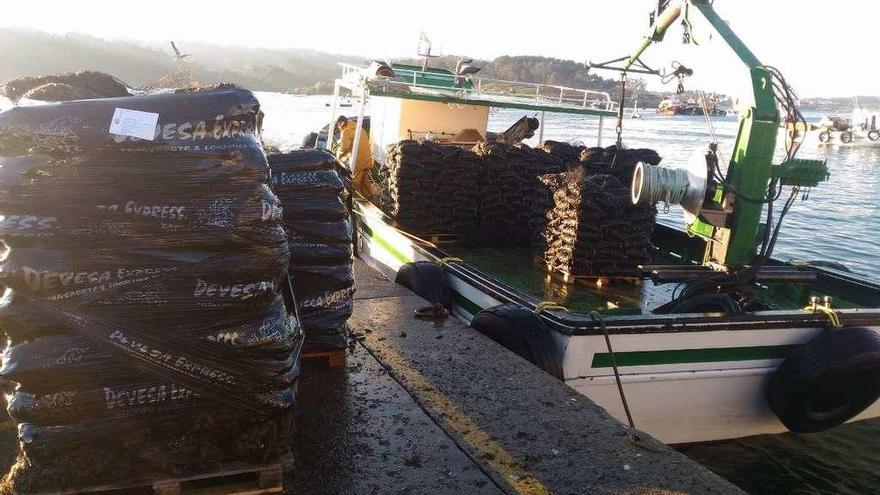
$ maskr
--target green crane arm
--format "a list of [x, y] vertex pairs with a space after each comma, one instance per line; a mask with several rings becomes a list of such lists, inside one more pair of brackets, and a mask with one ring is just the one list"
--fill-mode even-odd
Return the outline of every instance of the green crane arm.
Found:
[[704, 261], [736, 266], [752, 264], [755, 257], [763, 204], [746, 198], [765, 198], [771, 176], [772, 161], [780, 119], [774, 96], [771, 75], [742, 41], [717, 14], [708, 0], [677, 0], [661, 12], [657, 12], [652, 30], [641, 45], [627, 60], [625, 68], [629, 68], [653, 42], [662, 41], [668, 27], [680, 17], [683, 11], [686, 16], [694, 9], [704, 16], [709, 23], [746, 67], [752, 82], [754, 105], [740, 115], [739, 127], [727, 174], [728, 191], [714, 197], [722, 208], [732, 209], [733, 214], [724, 227], [713, 227], [697, 219], [698, 225], [692, 225], [691, 229], [709, 237]]

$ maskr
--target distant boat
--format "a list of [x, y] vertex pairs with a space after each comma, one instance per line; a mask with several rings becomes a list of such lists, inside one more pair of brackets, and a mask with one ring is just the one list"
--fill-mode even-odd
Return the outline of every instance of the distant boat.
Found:
[[824, 116], [815, 127], [819, 130], [818, 138], [821, 144], [849, 144], [855, 141], [863, 143], [867, 140], [871, 144], [880, 144], [880, 111], [873, 111], [860, 107], [857, 98], [854, 102], [854, 107], [850, 118], [835, 116]]
[[[341, 108], [348, 108], [353, 106], [353, 103], [348, 99], [338, 100], [337, 106]], [[325, 107], [331, 107], [332, 105], [331, 103], [327, 103], [326, 102]]]
[[[675, 98], [668, 98], [661, 101], [658, 107], [657, 113], [662, 116], [685, 115], [693, 116], [694, 115], [703, 115], [704, 113], [700, 105], [695, 100], [690, 100], [683, 102]], [[714, 102], [709, 102], [706, 110], [708, 115], [713, 116], [726, 116], [728, 111], [718, 108]]]

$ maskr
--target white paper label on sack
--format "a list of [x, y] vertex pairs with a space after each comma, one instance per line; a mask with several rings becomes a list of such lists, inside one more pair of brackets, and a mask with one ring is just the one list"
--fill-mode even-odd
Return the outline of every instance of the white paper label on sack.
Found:
[[113, 115], [109, 130], [109, 133], [117, 135], [129, 136], [152, 141], [155, 137], [159, 114], [121, 108], [116, 108]]

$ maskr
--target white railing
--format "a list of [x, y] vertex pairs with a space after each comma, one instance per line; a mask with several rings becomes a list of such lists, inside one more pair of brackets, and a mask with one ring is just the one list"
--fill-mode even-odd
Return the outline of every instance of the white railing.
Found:
[[[505, 80], [480, 77], [471, 77], [474, 87], [474, 91], [479, 94], [487, 94], [499, 96], [521, 96], [534, 98], [537, 102], [567, 104], [588, 108], [595, 105], [604, 110], [613, 110], [615, 104], [607, 92], [549, 84]], [[493, 91], [490, 86], [500, 86], [502, 91]], [[491, 88], [484, 88], [487, 84]]]
[[345, 63], [340, 63], [343, 69], [342, 80], [351, 83], [362, 78], [368, 81], [372, 85], [386, 89], [397, 87], [405, 91], [410, 91], [414, 88], [435, 91], [455, 91], [462, 99], [471, 98], [494, 99], [501, 104], [505, 99], [518, 98], [529, 100], [541, 105], [567, 107], [591, 108], [614, 112], [616, 106], [609, 93], [565, 86], [468, 76], [458, 76], [463, 80], [468, 80], [472, 83], [470, 88], [441, 86], [424, 83], [425, 79], [439, 76], [434, 72], [406, 69], [412, 72], [412, 80], [402, 81], [376, 77], [365, 72], [364, 68]]

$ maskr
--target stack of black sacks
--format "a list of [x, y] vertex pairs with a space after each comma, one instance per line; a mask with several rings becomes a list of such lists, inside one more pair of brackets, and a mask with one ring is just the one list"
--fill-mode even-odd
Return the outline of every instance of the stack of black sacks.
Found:
[[635, 167], [639, 161], [655, 165], [660, 162], [660, 157], [652, 150], [645, 149], [589, 148], [549, 141], [541, 147], [565, 162], [569, 170], [561, 174], [550, 174], [538, 178], [544, 189], [536, 198], [532, 224], [537, 227], [532, 252], [543, 261], [549, 271], [574, 276], [636, 276], [640, 274], [638, 266], [649, 262], [651, 257], [651, 235], [655, 224], [656, 210], [652, 205], [632, 205], [630, 187]]
[[[124, 98], [92, 100], [14, 109], [0, 114], [0, 236], [6, 247], [0, 279], [5, 294], [0, 311], [0, 329], [12, 343], [3, 356], [2, 377], [17, 384], [7, 409], [18, 426], [20, 449], [17, 461], [4, 480], [7, 492], [28, 493], [137, 482], [213, 471], [222, 468], [273, 462], [287, 455], [292, 433], [291, 409], [295, 399], [302, 334], [285, 294], [289, 253], [279, 201], [268, 187], [268, 166], [260, 144], [260, 105], [250, 92], [228, 86], [206, 90]], [[133, 110], [141, 121], [125, 126], [120, 110]], [[152, 139], [130, 137], [154, 125]]]
[[532, 212], [541, 193], [541, 186], [537, 177], [547, 174], [564, 172], [564, 164], [559, 158], [537, 149], [533, 149], [526, 145], [513, 146], [508, 144], [483, 142], [474, 147], [473, 152], [480, 157], [479, 206], [478, 228], [472, 234], [464, 236], [467, 243], [484, 247], [522, 247], [530, 245], [535, 231]]
[[418, 235], [457, 234], [462, 244], [479, 247], [529, 248], [535, 257], [545, 262], [548, 270], [569, 275], [635, 275], [638, 265], [649, 261], [651, 236], [655, 220], [655, 207], [630, 204], [630, 183], [637, 162], [657, 164], [661, 158], [652, 150], [643, 149], [591, 148], [550, 141], [535, 150], [523, 144], [514, 146], [490, 142], [480, 143], [471, 150], [429, 142], [403, 141], [389, 148], [386, 161], [381, 170], [385, 211], [405, 230]]
[[480, 159], [471, 151], [453, 146], [444, 146], [436, 143], [404, 140], [388, 148], [386, 159], [380, 170], [385, 210], [396, 219], [400, 227], [416, 235], [467, 232], [477, 229], [479, 199], [478, 192], [480, 173]]
[[291, 254], [289, 268], [299, 306], [300, 317], [306, 333], [305, 345], [312, 350], [343, 348], [347, 346], [345, 323], [352, 313], [354, 286], [352, 267], [352, 245], [353, 227], [343, 200], [344, 185], [336, 170], [337, 163], [332, 155], [322, 150], [303, 150], [269, 156], [272, 188], [278, 195], [282, 204], [284, 225], [288, 235]]

